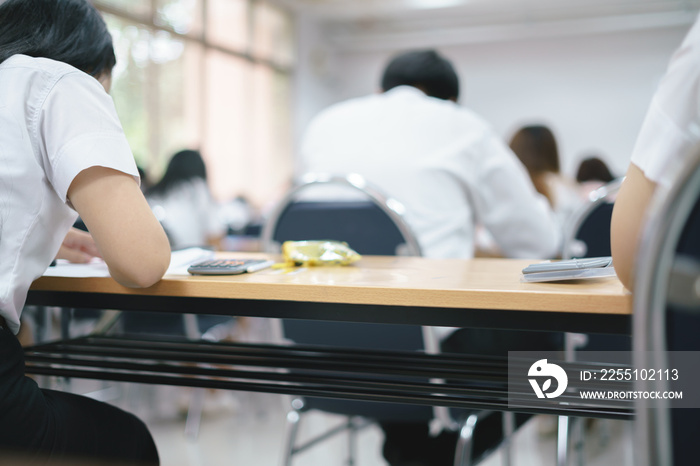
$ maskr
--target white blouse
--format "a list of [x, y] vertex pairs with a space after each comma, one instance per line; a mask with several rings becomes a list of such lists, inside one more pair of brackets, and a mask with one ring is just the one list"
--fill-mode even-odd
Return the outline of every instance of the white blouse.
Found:
[[700, 21], [696, 20], [680, 47], [673, 55], [668, 68], [653, 98], [634, 148], [631, 161], [642, 170], [647, 178], [669, 189], [675, 174], [683, 165], [683, 160], [695, 151], [700, 140]]
[[66, 64], [48, 59], [14, 55], [0, 65], [0, 211], [0, 312], [13, 332], [18, 333], [21, 313], [31, 281], [41, 276], [55, 256], [66, 234], [78, 216], [67, 202], [67, 191], [76, 175], [89, 167], [98, 166], [113, 168], [138, 178], [138, 172], [111, 98], [96, 79]]

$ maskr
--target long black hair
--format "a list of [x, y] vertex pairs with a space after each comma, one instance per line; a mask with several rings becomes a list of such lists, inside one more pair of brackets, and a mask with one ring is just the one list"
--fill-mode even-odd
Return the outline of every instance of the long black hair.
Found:
[[164, 195], [172, 188], [181, 183], [196, 178], [207, 179], [206, 168], [200, 152], [193, 150], [182, 150], [173, 155], [163, 176], [160, 181], [147, 191], [146, 195]]
[[88, 0], [0, 0], [0, 64], [15, 54], [23, 54], [34, 57], [43, 57], [67, 63], [95, 77], [110, 73], [116, 62], [111, 36], [101, 15]]

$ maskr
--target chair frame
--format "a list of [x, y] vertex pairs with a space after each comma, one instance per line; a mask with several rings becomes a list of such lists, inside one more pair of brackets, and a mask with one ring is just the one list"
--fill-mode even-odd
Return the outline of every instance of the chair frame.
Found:
[[[279, 246], [273, 238], [279, 218], [287, 207], [304, 191], [313, 186], [328, 185], [347, 187], [365, 196], [390, 217], [405, 240], [404, 256], [422, 256], [421, 248], [413, 232], [402, 216], [406, 213], [405, 207], [397, 200], [387, 196], [378, 188], [367, 182], [361, 175], [353, 173], [344, 176], [314, 173], [303, 176], [300, 184], [293, 188], [281, 199], [265, 224], [261, 234], [261, 244], [264, 252], [279, 252]], [[304, 411], [304, 401], [300, 398], [294, 398], [291, 402], [291, 409], [287, 415], [287, 433], [283, 461], [283, 466], [291, 466], [293, 455], [309, 448], [323, 440], [345, 431], [349, 432], [347, 465], [355, 465], [355, 449], [357, 432], [372, 423], [358, 416], [347, 416], [345, 421], [334, 428], [299, 445], [296, 444], [301, 417]], [[479, 421], [492, 413], [488, 411], [478, 411], [471, 413], [464, 419], [458, 422], [450, 417], [448, 408], [435, 406], [434, 411], [434, 420], [438, 426], [459, 431], [454, 466], [468, 466], [472, 464], [473, 435]], [[504, 437], [500, 443], [504, 450], [504, 465], [511, 464], [510, 438], [513, 433], [515, 424], [515, 413], [503, 412]], [[435, 335], [429, 328], [423, 327], [423, 339], [426, 353], [439, 353], [439, 344]], [[276, 325], [277, 338], [282, 339], [281, 325]]]
[[577, 241], [576, 236], [582, 225], [591, 213], [601, 204], [609, 201], [610, 197], [617, 193], [625, 177], [614, 180], [590, 192], [588, 196], [588, 202], [580, 208], [571, 216], [571, 220], [564, 232], [561, 255], [562, 259], [570, 259], [575, 256]]
[[[673, 186], [669, 190], [659, 187], [651, 202], [637, 254], [635, 269], [635, 289], [633, 295], [633, 346], [635, 367], [667, 367], [666, 310], [669, 294], [669, 286], [674, 270], [674, 263], [678, 241], [690, 214], [700, 194], [700, 151], [696, 150], [687, 166], [678, 166]], [[640, 466], [669, 465], [673, 464], [670, 411], [663, 404], [661, 409], [651, 409], [651, 402], [642, 398], [636, 404], [635, 432], [637, 444], [646, 446], [636, 450], [635, 464]], [[642, 390], [652, 389], [649, 381], [637, 381], [635, 389]], [[655, 390], [662, 388], [656, 380]], [[656, 400], [654, 406], [659, 406]]]
[[403, 218], [406, 208], [397, 200], [386, 196], [376, 187], [367, 182], [361, 175], [352, 173], [344, 176], [323, 174], [308, 174], [303, 177], [300, 184], [288, 192], [277, 205], [262, 229], [261, 238], [262, 249], [266, 252], [279, 252], [276, 243], [273, 239], [278, 220], [286, 207], [304, 191], [313, 186], [328, 185], [345, 186], [365, 195], [369, 198], [385, 213], [392, 219], [406, 241], [406, 256], [422, 256], [421, 248], [411, 229]]

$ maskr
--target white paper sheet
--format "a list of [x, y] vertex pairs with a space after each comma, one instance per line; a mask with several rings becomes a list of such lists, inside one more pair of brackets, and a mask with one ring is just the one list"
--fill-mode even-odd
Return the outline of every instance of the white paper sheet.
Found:
[[[110, 275], [106, 264], [100, 259], [95, 259], [91, 262], [86, 264], [73, 264], [62, 260], [58, 260], [56, 265], [48, 268], [45, 272], [43, 276], [66, 277], [109, 277]], [[171, 262], [166, 274], [188, 274], [187, 267], [191, 264], [195, 262], [212, 258], [215, 255], [213, 251], [200, 248], [189, 248], [172, 252]]]

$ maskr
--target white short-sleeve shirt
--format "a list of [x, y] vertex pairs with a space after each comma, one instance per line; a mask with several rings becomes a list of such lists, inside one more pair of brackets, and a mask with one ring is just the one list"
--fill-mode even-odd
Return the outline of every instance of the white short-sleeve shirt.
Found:
[[118, 170], [138, 178], [138, 172], [111, 98], [97, 80], [67, 64], [47, 59], [16, 55], [0, 64], [0, 202], [0, 313], [15, 333], [19, 330], [19, 319], [31, 281], [41, 276], [56, 254], [64, 237], [78, 215], [67, 202], [67, 192], [76, 175], [90, 166], [102, 166]]
[[536, 192], [525, 169], [517, 158], [481, 117], [453, 102], [429, 97], [415, 87], [401, 86], [384, 93], [357, 98], [331, 106], [314, 118], [304, 136], [301, 148], [301, 171], [340, 175], [358, 173], [389, 196], [401, 202], [406, 209], [405, 219], [417, 237], [425, 256], [437, 258], [468, 258], [474, 256], [475, 224], [481, 224], [487, 229], [505, 256], [533, 259], [553, 257], [558, 251], [561, 235], [555, 218], [545, 198]]
[[642, 170], [647, 178], [664, 187], [669, 188], [679, 167], [683, 166], [683, 159], [691, 154], [700, 141], [700, 23], [697, 19], [680, 47], [673, 55], [668, 68], [654, 96], [635, 145], [631, 161]]

